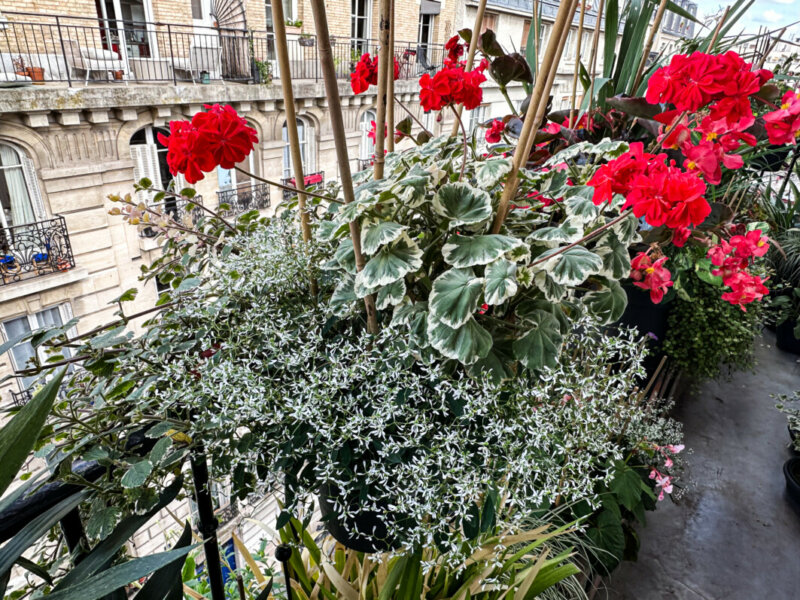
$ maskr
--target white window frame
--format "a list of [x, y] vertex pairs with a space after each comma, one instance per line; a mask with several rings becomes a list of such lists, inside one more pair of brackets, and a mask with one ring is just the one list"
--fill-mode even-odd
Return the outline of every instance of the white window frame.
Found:
[[[297, 119], [298, 125], [302, 125], [302, 135], [299, 135], [300, 151], [304, 176], [315, 172], [314, 139], [314, 127], [311, 120], [298, 116]], [[287, 123], [285, 120], [282, 130], [282, 135], [284, 143], [283, 154], [283, 176], [285, 180], [294, 177], [293, 166], [291, 163], [291, 150], [290, 143], [288, 139], [288, 130]]]
[[368, 135], [371, 129], [371, 121], [375, 121], [377, 125], [376, 112], [372, 109], [368, 109], [362, 113], [359, 123], [359, 126], [361, 137], [359, 148], [359, 158], [362, 160], [372, 159], [374, 157], [375, 147], [375, 143]]
[[[351, 13], [350, 17], [351, 27], [351, 40], [369, 40], [371, 37], [372, 11], [372, 0], [363, 0], [366, 7], [366, 15], [358, 15], [353, 12], [353, 4], [358, 5], [359, 0], [351, 0]], [[357, 29], [356, 25], [358, 20], [365, 21], [366, 25], [365, 30], [365, 34], [362, 38], [355, 35]]]
[[479, 125], [487, 120], [486, 113], [488, 106], [487, 104], [483, 104], [469, 111], [469, 116], [468, 123], [466, 126], [468, 135], [472, 135]]
[[[46, 326], [41, 324], [39, 320], [39, 315], [54, 308], [58, 309], [59, 316], [61, 320], [61, 327], [69, 322], [73, 317], [73, 313], [70, 303], [66, 302], [61, 304], [44, 307], [36, 313], [29, 313], [8, 318], [3, 319], [0, 323], [0, 331], [5, 342], [9, 341], [10, 338], [6, 329], [6, 323], [21, 318], [27, 317], [29, 327], [31, 332], [41, 329]], [[11, 347], [7, 352], [11, 366], [16, 372], [26, 368], [26, 365], [17, 365]], [[46, 360], [43, 345], [36, 349], [40, 360], [43, 362]], [[72, 327], [67, 331], [67, 335], [71, 338], [77, 336], [77, 331], [76, 327]], [[18, 378], [17, 383], [20, 392], [25, 391], [22, 379]], [[70, 353], [69, 349], [65, 347], [64, 353]]]
[[[146, 177], [150, 179], [155, 189], [165, 189], [164, 183], [161, 178], [161, 171], [159, 163], [159, 156], [163, 155], [166, 161], [167, 148], [158, 148], [156, 141], [156, 129], [161, 129], [152, 125], [148, 125], [136, 131], [133, 135], [144, 129], [145, 133], [145, 143], [130, 143], [130, 154], [134, 164], [134, 183]], [[137, 201], [150, 205], [156, 192], [150, 191], [140, 191], [135, 193]], [[179, 191], [187, 186], [183, 174], [179, 174], [173, 177], [175, 191]]]
[[[34, 222], [46, 220], [48, 215], [45, 210], [40, 188], [38, 182], [38, 178], [33, 162], [22, 149], [13, 144], [0, 140], [0, 145], [8, 147], [16, 153], [21, 163], [17, 165], [4, 166], [0, 165], [0, 171], [21, 168], [23, 177], [34, 217]], [[4, 229], [9, 227], [4, 211], [0, 209], [0, 224]], [[15, 223], [10, 226], [26, 225], [23, 223]]]

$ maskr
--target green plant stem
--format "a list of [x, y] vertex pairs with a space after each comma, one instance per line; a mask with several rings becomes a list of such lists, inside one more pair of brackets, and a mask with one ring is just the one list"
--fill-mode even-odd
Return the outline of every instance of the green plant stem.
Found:
[[459, 125], [462, 133], [463, 143], [463, 158], [460, 172], [458, 181], [460, 182], [463, 178], [464, 173], [467, 159], [467, 155], [468, 151], [467, 146], [467, 140], [465, 128], [462, 120], [456, 108], [452, 104], [450, 109], [452, 109]]
[[178, 193], [164, 190], [166, 194], [179, 199], [184, 199], [220, 220], [227, 228], [234, 232], [238, 233], [235, 227], [217, 212], [214, 211], [207, 207], [202, 203], [194, 201], [193, 198], [186, 197]]
[[507, 103], [514, 116], [518, 116], [517, 110], [515, 109], [507, 91], [506, 86], [503, 85], [498, 87], [500, 91]]
[[410, 110], [396, 97], [394, 99], [397, 104], [408, 114], [413, 121], [417, 123], [422, 130], [430, 136], [434, 135], [424, 127], [424, 126]]
[[795, 143], [795, 150], [791, 161], [789, 165], [787, 170], [787, 174], [782, 184], [778, 195], [778, 199], [782, 200], [789, 181], [794, 170], [795, 166], [797, 162], [800, 157], [800, 143]]

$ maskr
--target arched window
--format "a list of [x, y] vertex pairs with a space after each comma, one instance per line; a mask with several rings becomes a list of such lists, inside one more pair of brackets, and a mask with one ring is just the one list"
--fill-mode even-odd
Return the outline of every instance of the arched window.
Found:
[[[312, 173], [315, 169], [314, 153], [313, 148], [313, 128], [307, 120], [300, 118], [296, 119], [302, 164], [304, 174]], [[282, 129], [282, 138], [284, 142], [283, 163], [283, 178], [289, 178], [294, 177], [291, 159], [291, 152], [288, 134], [288, 129], [285, 122]]]
[[[134, 161], [134, 181], [137, 182], [143, 178], [149, 178], [155, 189], [169, 189], [174, 180], [174, 188], [178, 191], [186, 186], [182, 176], [173, 177], [169, 170], [167, 162], [167, 148], [158, 139], [158, 132], [169, 136], [169, 131], [163, 128], [158, 128], [151, 126], [146, 126], [133, 134], [130, 139], [130, 149], [131, 157]], [[137, 199], [141, 202], [150, 202], [154, 194], [153, 192], [137, 192]]]
[[0, 213], [0, 220], [5, 228], [32, 223], [45, 218], [43, 205], [33, 164], [31, 160], [15, 147], [5, 143], [0, 143], [0, 202], [2, 206]]
[[372, 159], [374, 155], [375, 147], [375, 141], [368, 135], [372, 127], [372, 123], [376, 121], [376, 112], [370, 109], [364, 112], [361, 117], [359, 126], [360, 128], [361, 136], [359, 152], [359, 158], [363, 160]]

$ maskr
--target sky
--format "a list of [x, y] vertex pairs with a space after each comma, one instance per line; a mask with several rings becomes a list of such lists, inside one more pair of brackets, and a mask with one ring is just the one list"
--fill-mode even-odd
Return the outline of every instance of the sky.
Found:
[[[749, 10], [732, 30], [737, 32], [743, 29], [748, 32], [757, 32], [760, 27], [766, 27], [770, 29], [778, 29], [800, 19], [800, 0], [756, 0]], [[698, 14], [700, 18], [716, 13], [720, 8], [733, 4], [732, 0], [694, 0], [698, 5]], [[800, 26], [795, 25], [789, 29], [794, 34], [800, 35]]]

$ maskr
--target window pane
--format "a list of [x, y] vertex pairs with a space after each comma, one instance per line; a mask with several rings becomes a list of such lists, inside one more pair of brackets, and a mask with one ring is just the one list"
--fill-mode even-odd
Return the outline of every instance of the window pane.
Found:
[[[29, 342], [23, 342], [11, 349], [12, 361], [15, 370], [19, 370], [25, 368], [30, 358], [34, 356], [34, 350], [32, 346]], [[5, 331], [8, 339], [13, 339], [30, 331], [30, 327], [27, 316], [17, 318], [4, 322]], [[20, 384], [23, 389], [27, 388], [37, 378], [33, 377], [25, 377], [20, 380]]]

